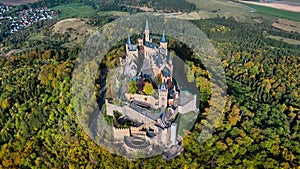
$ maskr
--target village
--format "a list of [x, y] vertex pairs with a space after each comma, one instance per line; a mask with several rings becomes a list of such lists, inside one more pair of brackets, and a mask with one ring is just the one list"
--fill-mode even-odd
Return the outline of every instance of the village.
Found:
[[46, 7], [38, 8], [33, 8], [21, 10], [17, 10], [15, 7], [4, 5], [0, 5], [0, 25], [3, 32], [3, 29], [5, 34], [10, 34], [16, 32], [33, 24], [41, 21], [53, 19], [57, 14], [57, 12]]

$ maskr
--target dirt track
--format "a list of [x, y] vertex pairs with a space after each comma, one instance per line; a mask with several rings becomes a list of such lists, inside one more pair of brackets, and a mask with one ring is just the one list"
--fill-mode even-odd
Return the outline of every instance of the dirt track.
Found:
[[300, 4], [298, 5], [285, 3], [275, 2], [271, 2], [267, 3], [263, 2], [257, 2], [243, 1], [239, 1], [241, 2], [251, 4], [263, 6], [279, 9], [290, 11], [296, 12], [300, 12]]

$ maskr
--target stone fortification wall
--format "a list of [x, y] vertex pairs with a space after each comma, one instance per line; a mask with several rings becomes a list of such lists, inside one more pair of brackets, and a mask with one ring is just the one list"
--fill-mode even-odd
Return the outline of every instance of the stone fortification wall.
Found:
[[128, 106], [121, 106], [123, 107], [115, 105], [114, 105], [106, 101], [106, 105], [107, 115], [113, 116], [113, 111], [117, 111], [121, 113], [121, 114], [129, 117], [130, 119], [135, 120], [139, 122], [145, 122], [143, 123], [148, 122], [146, 123], [151, 122], [153, 121], [153, 120], [146, 116], [145, 116], [134, 110]]
[[189, 102], [184, 105], [179, 105], [176, 111], [176, 113], [178, 112], [182, 114], [183, 114], [193, 111], [197, 112], [198, 111], [197, 104], [197, 96], [195, 95], [193, 95], [193, 99], [189, 101]]
[[130, 132], [129, 128], [117, 128], [113, 127], [114, 137], [116, 139], [122, 139], [125, 137], [123, 136], [128, 136], [129, 137], [130, 136]]

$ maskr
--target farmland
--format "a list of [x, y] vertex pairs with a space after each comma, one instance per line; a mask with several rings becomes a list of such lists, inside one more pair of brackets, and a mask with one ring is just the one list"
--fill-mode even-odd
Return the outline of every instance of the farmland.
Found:
[[243, 5], [243, 4], [227, 0], [209, 0], [211, 1], [203, 0], [187, 0], [187, 1], [196, 5], [197, 9], [204, 10], [214, 10], [231, 11], [241, 11], [250, 12], [252, 9], [247, 6]]
[[269, 35], [268, 38], [273, 39], [275, 40], [284, 42], [289, 44], [296, 45], [300, 45], [300, 41], [299, 40], [289, 39], [291, 38], [286, 38], [278, 36]]
[[296, 12], [300, 12], [300, 5], [298, 3], [282, 2], [271, 2], [273, 3], [267, 2], [260, 2], [244, 1], [240, 1], [244, 3], [258, 5], [268, 7], [284, 10], [289, 11]]
[[284, 19], [278, 19], [276, 22], [272, 23], [272, 25], [273, 27], [284, 31], [291, 32], [296, 32], [300, 33], [300, 22], [292, 21]]
[[300, 21], [299, 14], [300, 16], [300, 12], [284, 11], [286, 10], [277, 9], [263, 6], [245, 3], [248, 6], [255, 9], [257, 12], [258, 13], [271, 16], [287, 19], [296, 21]]

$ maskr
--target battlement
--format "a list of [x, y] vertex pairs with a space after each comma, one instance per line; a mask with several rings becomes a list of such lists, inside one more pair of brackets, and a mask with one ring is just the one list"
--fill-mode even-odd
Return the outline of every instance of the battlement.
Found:
[[130, 136], [130, 132], [129, 128], [119, 128], [113, 127], [114, 137], [116, 139], [123, 139], [125, 135], [126, 136]]

